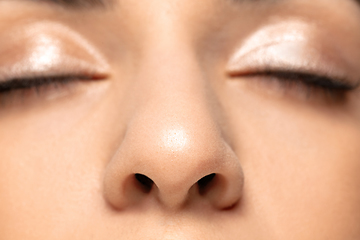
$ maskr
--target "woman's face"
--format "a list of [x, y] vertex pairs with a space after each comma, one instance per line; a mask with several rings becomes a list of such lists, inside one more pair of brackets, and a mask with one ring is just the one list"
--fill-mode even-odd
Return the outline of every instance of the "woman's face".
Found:
[[8, 240], [123, 239], [169, 239], [329, 240], [360, 239], [360, 90], [360, 7], [356, 0], [160, 0], [144, 1], [122, 0], [0, 0], [0, 239]]

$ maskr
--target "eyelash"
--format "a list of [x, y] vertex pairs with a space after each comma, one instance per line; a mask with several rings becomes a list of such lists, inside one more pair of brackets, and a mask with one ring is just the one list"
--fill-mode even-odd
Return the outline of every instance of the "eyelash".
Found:
[[8, 93], [12, 91], [19, 90], [23, 90], [36, 89], [40, 87], [49, 86], [47, 85], [57, 84], [61, 85], [76, 81], [77, 80], [84, 79], [84, 77], [74, 76], [38, 76], [40, 77], [23, 78], [19, 78], [13, 79], [6, 81], [0, 82], [0, 93]]
[[3, 104], [8, 102], [12, 102], [12, 100], [23, 100], [27, 98], [36, 96], [40, 97], [47, 94], [50, 90], [57, 90], [55, 91], [65, 90], [64, 88], [68, 87], [72, 83], [74, 83], [78, 81], [91, 79], [89, 76], [63, 75], [57, 76], [39, 76], [33, 77], [15, 78], [8, 80], [4, 81], [0, 81], [0, 103]]
[[253, 73], [243, 74], [240, 76], [249, 77], [263, 77], [265, 81], [275, 81], [281, 85], [285, 90], [299, 90], [309, 98], [314, 96], [327, 98], [332, 100], [337, 99], [342, 99], [346, 93], [356, 89], [358, 86], [358, 84], [352, 84], [348, 81], [344, 79], [311, 73], [299, 71], [287, 70], [266, 70], [262, 71], [258, 71]]
[[[358, 84], [355, 85], [341, 79], [305, 72], [299, 72], [291, 70], [263, 70], [252, 73], [244, 74], [240, 76], [249, 77], [264, 77], [266, 81], [275, 81], [281, 84], [284, 89], [288, 90], [305, 87], [306, 91], [305, 93], [308, 98], [314, 95], [335, 98], [343, 97], [344, 94], [357, 88]], [[78, 75], [80, 76], [72, 75], [61, 75], [57, 76], [44, 76], [17, 78], [5, 81], [0, 81], [0, 91], [1, 103], [2, 103], [12, 96], [15, 91], [19, 93], [19, 97], [23, 98], [28, 97], [29, 90], [33, 94], [40, 95], [48, 90], [48, 88], [59, 89], [77, 81], [89, 79], [89, 76]]]

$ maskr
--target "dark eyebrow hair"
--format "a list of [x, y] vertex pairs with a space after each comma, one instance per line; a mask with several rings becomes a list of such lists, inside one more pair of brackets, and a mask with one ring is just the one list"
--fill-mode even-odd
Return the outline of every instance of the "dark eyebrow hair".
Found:
[[18, 0], [21, 1], [26, 1], [43, 3], [52, 4], [58, 5], [62, 7], [69, 8], [83, 9], [90, 8], [104, 8], [109, 6], [113, 4], [113, 0]]
[[[271, 2], [271, 1], [275, 2], [279, 0], [230, 0], [230, 2], [232, 2], [236, 4], [240, 3], [249, 2]], [[348, 0], [354, 2], [355, 2], [355, 3], [360, 9], [360, 0]]]
[[[78, 8], [82, 9], [87, 8], [104, 8], [113, 5], [113, 4], [115, 0], [22, 0], [25, 1], [42, 2], [51, 4], [55, 4], [66, 8]], [[235, 3], [247, 2], [264, 1], [269, 1], [267, 0], [230, 0]], [[351, 0], [353, 1], [360, 6], [360, 0]], [[2, 0], [0, 0], [0, 1], [4, 1]]]
[[[250, 2], [265, 2], [270, 0], [230, 0], [235, 3]], [[355, 3], [360, 4], [360, 0], [351, 0], [349, 1], [354, 1]]]

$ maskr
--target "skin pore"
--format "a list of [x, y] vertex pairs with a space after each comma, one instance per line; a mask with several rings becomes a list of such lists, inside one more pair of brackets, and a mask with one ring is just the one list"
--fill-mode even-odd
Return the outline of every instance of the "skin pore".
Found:
[[9, 240], [161, 239], [282, 240], [355, 240], [360, 238], [360, 61], [360, 4], [353, 0], [156, 0], [148, 1], [114, 0], [110, 1], [0, 0], [0, 239]]

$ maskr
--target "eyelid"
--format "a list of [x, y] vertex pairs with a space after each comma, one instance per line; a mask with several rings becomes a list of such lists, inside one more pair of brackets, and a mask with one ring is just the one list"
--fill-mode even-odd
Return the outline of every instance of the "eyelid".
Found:
[[308, 26], [304, 23], [298, 20], [289, 20], [286, 22], [281, 22], [273, 24], [268, 25], [260, 29], [248, 37], [241, 45], [240, 49], [238, 50], [233, 58], [238, 58], [258, 49], [264, 48], [264, 47], [277, 44], [277, 43], [292, 42], [303, 42], [307, 41], [306, 34]]
[[324, 61], [316, 54], [311, 53], [311, 49], [308, 48], [300, 43], [292, 42], [286, 42], [284, 43], [279, 43], [255, 50], [243, 56], [237, 58], [233, 58], [227, 68], [227, 72], [229, 76], [235, 76], [248, 75], [266, 72], [277, 72], [281, 71], [306, 73], [331, 77], [335, 79], [348, 79], [347, 74], [340, 70], [340, 68], [329, 62]]
[[27, 77], [35, 77], [39, 75], [62, 75], [65, 73], [68, 75], [95, 75], [99, 78], [108, 76], [110, 72], [110, 68], [104, 56], [84, 37], [75, 31], [61, 24], [52, 22], [42, 22], [40, 23], [33, 23], [13, 29], [9, 37], [2, 36], [4, 44], [0, 48], [0, 81], [8, 79]]
[[266, 71], [280, 71], [284, 70], [288, 71], [308, 73], [316, 73], [316, 75], [329, 76], [336, 79], [348, 79], [350, 85], [356, 85], [358, 81], [345, 66], [344, 61], [337, 56], [339, 59], [334, 59], [328, 56], [328, 53], [332, 51], [331, 46], [321, 47], [314, 46], [322, 43], [320, 38], [313, 37], [314, 33], [309, 28], [308, 24], [297, 21], [276, 24], [265, 27], [256, 32], [244, 41], [240, 47], [230, 59], [226, 68], [226, 70], [229, 76], [239, 76], [260, 73]]

